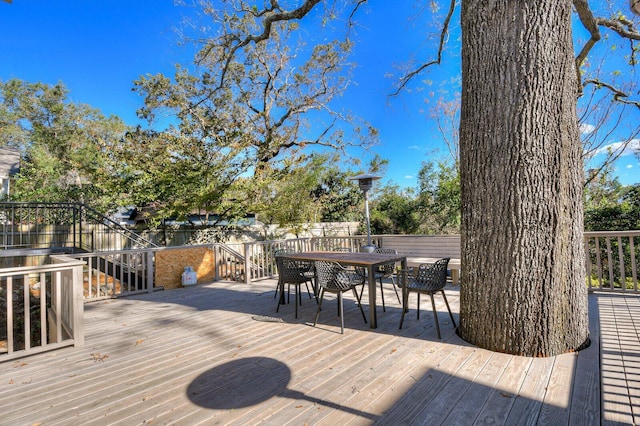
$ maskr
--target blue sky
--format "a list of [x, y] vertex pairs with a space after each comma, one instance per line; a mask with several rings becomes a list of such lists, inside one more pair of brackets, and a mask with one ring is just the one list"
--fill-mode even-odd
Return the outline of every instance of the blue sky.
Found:
[[[3, 35], [0, 40], [0, 81], [16, 78], [31, 82], [64, 83], [70, 92], [71, 100], [98, 108], [106, 115], [116, 114], [129, 124], [138, 124], [134, 111], [142, 105], [142, 99], [131, 91], [134, 81], [142, 75], [160, 73], [172, 77], [175, 63], [190, 63], [194, 52], [178, 45], [174, 28], [178, 27], [183, 16], [192, 13], [191, 8], [175, 6], [173, 0], [54, 1], [50, 0], [13, 0], [12, 4], [0, 2], [0, 25]], [[413, 55], [419, 61], [431, 59], [433, 41], [424, 30], [426, 22], [433, 18], [428, 15], [417, 15], [413, 0], [375, 2], [358, 16], [357, 42], [354, 59], [358, 66], [354, 74], [354, 82], [340, 104], [373, 124], [380, 132], [380, 143], [372, 150], [390, 162], [384, 179], [403, 186], [415, 186], [417, 174], [423, 161], [447, 158], [446, 149], [428, 113], [439, 94], [450, 99], [458, 88], [450, 81], [459, 74], [459, 43], [456, 39], [458, 21], [454, 20], [452, 43], [445, 56], [445, 64], [420, 77], [398, 98], [388, 98], [393, 89], [392, 80], [386, 75], [394, 70], [394, 64], [406, 63]], [[625, 155], [615, 166], [623, 184], [640, 182], [640, 165], [634, 155]], [[611, 143], [617, 142], [613, 134]]]

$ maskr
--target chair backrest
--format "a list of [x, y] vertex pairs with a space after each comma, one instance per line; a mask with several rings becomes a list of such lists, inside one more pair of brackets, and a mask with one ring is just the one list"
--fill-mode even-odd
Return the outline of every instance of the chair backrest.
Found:
[[425, 291], [437, 291], [442, 289], [446, 286], [447, 268], [450, 257], [437, 260], [434, 264], [421, 264], [415, 272], [415, 274], [412, 278], [417, 287]]
[[294, 250], [290, 248], [280, 248], [274, 250], [274, 256], [278, 256], [295, 253], [295, 250]]
[[349, 272], [336, 262], [316, 261], [315, 263], [317, 278], [317, 285], [328, 290], [337, 290], [341, 291], [348, 290], [352, 287], [353, 283], [349, 275]]
[[[378, 268], [378, 272], [382, 273], [386, 277], [391, 276], [395, 271], [395, 264], [393, 263], [383, 265]], [[374, 253], [385, 254], [390, 254], [397, 255], [397, 249], [384, 248], [377, 248]]]
[[286, 283], [295, 283], [304, 282], [308, 280], [304, 273], [308, 271], [308, 264], [300, 265], [300, 262], [280, 256], [276, 256], [276, 265], [278, 270], [278, 274], [281, 280]]

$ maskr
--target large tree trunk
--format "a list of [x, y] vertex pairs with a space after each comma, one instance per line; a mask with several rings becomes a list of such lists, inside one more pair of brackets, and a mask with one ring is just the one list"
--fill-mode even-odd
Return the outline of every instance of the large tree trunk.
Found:
[[571, 31], [571, 0], [463, 0], [462, 5], [462, 48], [463, 82], [460, 135], [461, 151], [462, 217], [462, 263], [460, 335], [469, 342], [490, 350], [529, 356], [550, 356], [579, 349], [588, 342], [587, 292], [584, 266], [582, 192], [583, 175], [576, 112], [577, 90]]

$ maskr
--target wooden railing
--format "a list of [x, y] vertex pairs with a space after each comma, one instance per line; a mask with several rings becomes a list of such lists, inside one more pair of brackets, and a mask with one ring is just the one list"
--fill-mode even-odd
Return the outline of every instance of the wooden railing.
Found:
[[245, 282], [245, 275], [244, 271], [246, 270], [245, 261], [245, 256], [237, 250], [243, 250], [242, 245], [236, 248], [229, 245], [221, 244], [214, 244], [213, 246], [215, 261], [215, 280], [228, 280], [241, 282]]
[[[640, 230], [628, 231], [584, 232], [586, 259], [586, 282], [591, 292], [595, 290], [640, 293], [638, 266], [640, 262]], [[367, 239], [363, 236], [335, 237], [324, 237], [244, 243], [244, 253], [248, 254], [246, 258], [239, 257], [238, 262], [244, 260], [245, 264], [244, 269], [252, 271], [244, 277], [246, 282], [273, 277], [276, 273], [273, 253], [275, 249], [287, 247], [297, 250], [332, 250], [342, 246], [356, 251]], [[401, 239], [406, 246], [413, 239], [426, 246], [431, 241], [436, 241], [441, 244], [440, 240], [429, 236], [393, 235], [372, 236], [374, 244], [383, 247], [395, 247]], [[449, 240], [446, 247], [421, 247], [421, 252], [428, 251], [437, 254], [439, 249], [448, 251], [442, 255], [451, 256], [454, 249], [452, 241], [460, 236], [447, 236]]]
[[[243, 275], [247, 284], [257, 280], [272, 278], [277, 274], [276, 270], [274, 252], [279, 249], [291, 249], [297, 251], [322, 250], [334, 250], [338, 248], [345, 248], [356, 251], [366, 242], [366, 236], [334, 236], [332, 237], [318, 237], [268, 241], [249, 242], [243, 244], [244, 258], [244, 270], [251, 272]], [[380, 243], [374, 239], [373, 243]]]
[[154, 249], [140, 249], [68, 255], [68, 256], [83, 262], [82, 276], [82, 289], [85, 300], [96, 300], [153, 291], [154, 283]]
[[632, 231], [610, 231], [584, 232], [585, 243], [587, 278], [587, 284], [591, 290], [626, 292], [639, 292], [638, 278], [638, 262], [640, 262], [640, 230]]
[[82, 262], [61, 255], [50, 257], [51, 264], [28, 267], [6, 268], [0, 270], [0, 287], [1, 291], [0, 305], [0, 362], [44, 351], [72, 345], [80, 346], [84, 344], [83, 311], [84, 307], [81, 287], [82, 279]]

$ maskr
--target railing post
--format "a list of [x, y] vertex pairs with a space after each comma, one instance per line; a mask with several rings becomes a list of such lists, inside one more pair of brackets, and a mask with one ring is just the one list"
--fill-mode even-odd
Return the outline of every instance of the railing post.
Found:
[[587, 235], [584, 238], [584, 244], [585, 258], [586, 256], [585, 262], [587, 279], [588, 287], [589, 291], [593, 291], [592, 277], [591, 271], [592, 269], [590, 251], [590, 239]]
[[72, 274], [73, 278], [71, 283], [72, 287], [73, 324], [73, 332], [74, 346], [84, 346], [84, 307], [83, 284], [83, 266], [79, 265], [73, 267]]
[[146, 266], [147, 276], [146, 282], [148, 293], [152, 293], [154, 289], [154, 256], [155, 252], [153, 250], [149, 250], [146, 255], [147, 257], [147, 268]]
[[638, 291], [638, 284], [637, 265], [635, 255], [635, 247], [634, 240], [633, 236], [629, 236], [630, 249], [631, 261], [631, 266], [633, 286], [634, 291]]
[[251, 249], [252, 243], [247, 242], [243, 244], [244, 254], [244, 267], [245, 283], [247, 284], [251, 284], [252, 277], [250, 276], [252, 275], [251, 270], [251, 263], [250, 259]]
[[213, 242], [212, 247], [213, 258], [214, 268], [214, 281], [219, 281], [220, 279], [220, 268], [221, 264], [220, 259], [221, 259], [219, 246]]

